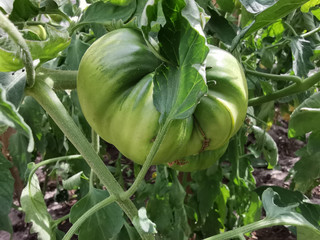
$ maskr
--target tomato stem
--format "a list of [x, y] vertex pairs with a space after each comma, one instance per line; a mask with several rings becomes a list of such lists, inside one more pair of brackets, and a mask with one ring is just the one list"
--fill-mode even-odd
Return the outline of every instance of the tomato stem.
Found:
[[269, 79], [277, 81], [290, 81], [294, 82], [298, 84], [302, 82], [302, 79], [300, 77], [289, 75], [280, 75], [265, 73], [251, 70], [247, 69], [246, 68], [245, 72], [259, 77], [263, 77]]
[[[100, 148], [100, 139], [98, 134], [92, 129], [91, 130], [91, 137], [92, 145], [96, 153], [99, 154]], [[95, 174], [92, 168], [90, 172], [90, 176], [89, 187], [90, 189], [94, 187], [94, 184]]]
[[125, 192], [120, 195], [121, 200], [122, 199], [126, 199], [132, 196], [138, 188], [143, 179], [151, 165], [153, 160], [156, 155], [165, 136], [169, 128], [170, 123], [171, 125], [172, 120], [167, 118], [165, 122], [160, 129], [147, 157], [137, 177], [131, 187]]
[[[118, 198], [124, 191], [103, 162], [92, 146], [77, 126], [54, 91], [43, 81], [36, 81], [32, 88], [26, 89], [26, 93], [36, 99], [47, 112], [66, 136], [79, 152], [93, 170], [100, 180], [106, 187], [109, 192], [128, 216], [131, 221], [139, 215], [136, 207], [130, 199]], [[142, 239], [155, 239], [149, 234], [145, 233], [139, 226], [135, 226]]]
[[320, 82], [320, 72], [318, 72], [313, 75], [303, 80], [302, 81], [301, 83], [297, 83], [297, 82], [291, 85], [280, 90], [279, 90], [267, 95], [253, 98], [249, 99], [248, 105], [251, 106], [260, 105], [260, 104], [279, 99], [283, 97], [306, 91], [317, 83]]
[[24, 56], [22, 59], [24, 63], [26, 69], [27, 77], [27, 83], [28, 87], [32, 87], [35, 81], [35, 72], [33, 64], [33, 60], [27, 44], [21, 34], [12, 22], [0, 11], [0, 28], [2, 28], [11, 38], [21, 49]]
[[283, 224], [276, 219], [270, 219], [266, 218], [259, 221], [240, 227], [233, 230], [228, 231], [208, 238], [203, 239], [206, 240], [223, 240], [235, 238], [239, 238], [240, 235], [243, 236], [243, 234], [259, 229], [268, 227], [276, 225], [282, 225], [286, 223], [283, 223]]
[[310, 36], [319, 31], [320, 31], [320, 27], [318, 27], [308, 32], [301, 35], [302, 38], [306, 38]]
[[45, 82], [54, 89], [61, 90], [72, 89], [76, 89], [77, 77], [78, 71], [62, 70], [55, 70], [41, 67], [36, 70], [36, 80], [43, 81]]

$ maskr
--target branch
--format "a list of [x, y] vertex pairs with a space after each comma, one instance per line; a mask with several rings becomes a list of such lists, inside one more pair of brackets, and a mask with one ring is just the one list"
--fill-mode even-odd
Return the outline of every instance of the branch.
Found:
[[276, 225], [282, 225], [281, 223], [276, 220], [270, 219], [265, 218], [265, 219], [259, 221], [240, 227], [233, 230], [228, 231], [208, 238], [203, 239], [206, 240], [223, 240], [235, 238], [239, 237], [239, 235], [242, 235], [246, 233], [251, 232], [258, 229], [270, 227]]
[[320, 81], [320, 72], [318, 72], [313, 75], [305, 79], [300, 83], [295, 83], [287, 87], [267, 95], [253, 98], [249, 99], [248, 105], [251, 106], [260, 105], [260, 104], [275, 100], [284, 97], [292, 95], [298, 93], [306, 91]]
[[302, 38], [306, 38], [319, 31], [320, 31], [320, 27], [319, 27], [317, 28], [316, 28], [306, 33], [301, 35]]
[[45, 82], [48, 85], [54, 89], [58, 90], [75, 89], [76, 89], [77, 77], [78, 71], [62, 70], [55, 70], [41, 67], [37, 69], [36, 74], [36, 80]]
[[302, 82], [302, 79], [300, 77], [289, 75], [278, 75], [266, 73], [255, 71], [251, 71], [253, 70], [246, 69], [245, 72], [259, 77], [263, 77], [269, 79], [277, 81], [286, 81], [290, 82], [290, 81], [294, 82], [298, 84]]
[[125, 199], [128, 198], [133, 195], [138, 188], [145, 175], [152, 164], [152, 161], [154, 158], [159, 149], [162, 142], [169, 128], [169, 126], [171, 122], [171, 120], [166, 120], [166, 121], [161, 129], [160, 127], [160, 129], [148, 155], [137, 177], [131, 187], [125, 192], [121, 195], [120, 196], [121, 199]]

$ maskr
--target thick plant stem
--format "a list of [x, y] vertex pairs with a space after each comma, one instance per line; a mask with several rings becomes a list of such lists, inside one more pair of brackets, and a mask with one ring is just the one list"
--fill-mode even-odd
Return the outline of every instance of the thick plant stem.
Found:
[[116, 201], [118, 199], [113, 195], [112, 195], [100, 202], [95, 205], [82, 215], [72, 226], [65, 235], [62, 240], [70, 240], [73, 235], [81, 225], [82, 224], [84, 223], [86, 219], [99, 210], [104, 207]]
[[302, 38], [306, 38], [319, 31], [320, 31], [320, 27], [318, 27], [306, 33], [301, 35]]
[[121, 199], [124, 199], [128, 198], [133, 195], [135, 191], [136, 191], [151, 165], [152, 165], [152, 161], [157, 153], [162, 142], [168, 130], [171, 120], [166, 120], [166, 121], [158, 133], [158, 134], [145, 161], [137, 177], [131, 187], [125, 192], [120, 195]]
[[[91, 130], [91, 139], [92, 145], [96, 153], [99, 154], [100, 146], [100, 139], [98, 134], [92, 129]], [[93, 170], [94, 169], [91, 169], [90, 176], [89, 187], [90, 189], [94, 187], [94, 184], [95, 174]]]
[[[54, 91], [44, 82], [40, 81], [36, 81], [35, 85], [31, 89], [26, 89], [26, 93], [36, 99], [47, 112], [70, 141], [84, 158], [103, 184], [105, 185], [110, 194], [115, 196], [117, 198], [117, 202], [127, 215], [131, 221], [138, 216], [138, 212], [135, 206], [130, 199], [120, 199], [119, 197], [124, 191], [107, 168], [92, 146], [82, 133], [66, 110]], [[143, 231], [139, 226], [135, 226], [142, 239], [153, 239], [153, 237]]]
[[11, 21], [0, 11], [0, 28], [2, 28], [12, 39], [22, 50], [23, 54], [26, 56], [22, 58], [26, 69], [27, 77], [27, 83], [28, 87], [32, 87], [34, 83], [35, 79], [35, 72], [34, 70], [32, 57], [28, 47], [25, 40], [24, 39], [21, 34]]
[[249, 232], [251, 232], [255, 230], [272, 226], [277, 225], [283, 225], [274, 219], [269, 219], [265, 218], [265, 219], [246, 225], [242, 227], [237, 228], [233, 230], [228, 231], [205, 239], [203, 240], [225, 240], [234, 238], [238, 238], [239, 236]]
[[287, 87], [264, 96], [249, 99], [248, 105], [251, 106], [260, 105], [260, 104], [275, 100], [284, 97], [298, 93], [305, 91], [306, 91], [320, 81], [320, 72], [318, 72], [313, 75], [305, 79], [300, 83], [295, 83]]
[[51, 87], [58, 90], [74, 89], [76, 88], [77, 78], [78, 71], [62, 70], [54, 70], [41, 67], [36, 70], [36, 81], [43, 81]]

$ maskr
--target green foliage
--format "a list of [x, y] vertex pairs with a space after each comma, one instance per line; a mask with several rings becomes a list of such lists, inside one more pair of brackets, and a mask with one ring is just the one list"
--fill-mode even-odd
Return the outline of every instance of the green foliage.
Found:
[[[1, 153], [0, 156], [0, 201], [3, 207], [1, 208], [0, 213], [0, 229], [11, 233], [12, 234], [13, 232], [10, 219], [9, 219], [8, 215], [13, 202], [14, 180], [11, 174], [9, 168], [13, 166], [12, 165]], [[0, 148], [2, 149], [1, 145]]]
[[0, 83], [2, 88], [5, 90], [6, 100], [10, 102], [17, 108], [19, 107], [24, 97], [24, 90], [26, 83], [26, 75], [24, 70], [19, 70], [15, 72], [0, 72], [0, 77], [1, 81]]
[[32, 222], [32, 226], [31, 231], [38, 234], [38, 239], [44, 240], [49, 239], [56, 240], [56, 235], [52, 228], [53, 224], [53, 220], [47, 210], [47, 207], [44, 201], [44, 198], [40, 189], [39, 182], [37, 176], [33, 175], [31, 179], [28, 182], [22, 193], [21, 198], [21, 206], [26, 215], [25, 220], [27, 222]]
[[320, 108], [320, 94], [316, 93], [299, 105], [292, 114], [291, 117], [289, 124], [289, 134], [288, 132], [289, 137], [293, 137], [300, 136], [314, 130], [319, 131], [319, 124], [318, 120], [320, 115], [320, 111], [316, 110]]
[[[114, 203], [101, 209], [92, 215], [84, 222], [79, 231], [79, 239], [86, 239], [90, 238], [101, 239], [109, 239], [113, 237], [119, 233], [124, 223], [122, 218], [123, 213], [119, 206]], [[108, 191], [92, 188], [90, 188], [89, 193], [85, 196], [72, 207], [70, 214], [70, 222], [75, 223], [85, 212], [98, 203], [109, 196]]]
[[[296, 153], [301, 159], [294, 165], [293, 170], [293, 183], [294, 189], [302, 192], [310, 194], [312, 189], [319, 184], [318, 180], [320, 177], [320, 163], [319, 159], [320, 155], [319, 145], [320, 141], [320, 131], [313, 131], [310, 135], [308, 141], [307, 146], [301, 149]], [[309, 174], [304, 174], [307, 172]]]
[[[266, 219], [273, 219], [282, 223], [283, 224], [288, 224], [298, 226], [297, 230], [302, 232], [297, 236], [301, 237], [307, 235], [314, 237], [319, 237], [320, 235], [319, 227], [314, 225], [310, 222], [300, 213], [295, 210], [296, 207], [300, 207], [297, 202], [288, 206], [283, 207], [276, 204], [275, 201], [279, 195], [269, 188], [263, 192], [262, 197], [263, 205], [266, 212]], [[281, 203], [281, 197], [280, 200]]]
[[277, 165], [278, 159], [278, 149], [276, 144], [270, 135], [264, 130], [256, 126], [253, 126], [252, 128], [254, 135], [256, 139], [256, 143], [252, 145], [251, 145], [247, 148], [252, 151], [256, 158], [258, 158], [262, 153], [263, 155], [265, 160], [267, 161], [269, 170], [270, 169]]
[[[249, 27], [244, 30], [246, 35], [247, 36], [252, 33], [276, 21], [281, 18], [286, 16], [294, 10], [301, 6], [304, 3], [308, 0], [281, 0], [277, 1], [271, 0], [269, 1], [242, 1], [248, 12], [254, 13], [253, 22], [249, 26]], [[250, 2], [255, 3], [250, 5]]]
[[[38, 35], [34, 31], [33, 33], [39, 40], [31, 39], [25, 39], [27, 45], [31, 53], [33, 60], [38, 59], [44, 62], [56, 57], [61, 50], [65, 49], [69, 45], [70, 41], [68, 33], [65, 29], [59, 29], [52, 26], [48, 24], [44, 24], [45, 28], [42, 30], [46, 32], [41, 34], [47, 35], [47, 39], [42, 39], [42, 37]], [[1, 45], [0, 52], [0, 59], [1, 65], [0, 70], [6, 72], [15, 71], [21, 69], [23, 66], [23, 54], [21, 51], [20, 47], [15, 44], [9, 39], [5, 36], [0, 36], [0, 41]]]
[[76, 27], [79, 27], [83, 25], [94, 23], [102, 24], [108, 27], [109, 26], [110, 27], [117, 21], [127, 22], [132, 15], [135, 11], [136, 7], [136, 0], [132, 0], [134, 1], [126, 1], [130, 3], [126, 6], [121, 6], [113, 5], [113, 1], [108, 1], [105, 3], [101, 2], [101, 1], [94, 3], [87, 8]]
[[[162, 7], [166, 19], [166, 23], [163, 28], [159, 31], [158, 37], [161, 44], [160, 52], [166, 59], [178, 67], [166, 66], [161, 67], [155, 74], [154, 104], [161, 115], [160, 122], [166, 119], [184, 119], [191, 115], [194, 111], [197, 103], [207, 90], [205, 83], [205, 70], [203, 62], [205, 60], [209, 50], [206, 44], [204, 34], [200, 28], [201, 22], [200, 14], [197, 10], [197, 6], [191, 1], [183, 2], [176, 4], [167, 1]], [[192, 82], [186, 81], [186, 77], [194, 79]], [[173, 9], [179, 8], [179, 16]], [[174, 22], [184, 27], [177, 28]], [[180, 10], [184, 8], [187, 9], [186, 11]], [[187, 17], [193, 15], [193, 18]], [[172, 95], [172, 89], [175, 89]], [[175, 49], [179, 49], [178, 53]]]
[[292, 51], [293, 59], [293, 70], [297, 76], [304, 77], [306, 77], [309, 71], [310, 70], [314, 68], [313, 64], [310, 61], [310, 57], [312, 57], [313, 53], [310, 42], [306, 40], [302, 39], [300, 39], [296, 37], [297, 38], [292, 38], [290, 44]]
[[25, 123], [23, 119], [19, 114], [13, 104], [9, 102], [7, 102], [6, 97], [6, 93], [0, 84], [0, 95], [1, 93], [0, 106], [1, 111], [0, 114], [0, 123], [7, 126], [14, 128], [20, 133], [25, 136], [29, 138], [29, 140], [27, 146], [27, 151], [30, 152], [33, 150], [34, 146], [34, 141], [30, 127]]

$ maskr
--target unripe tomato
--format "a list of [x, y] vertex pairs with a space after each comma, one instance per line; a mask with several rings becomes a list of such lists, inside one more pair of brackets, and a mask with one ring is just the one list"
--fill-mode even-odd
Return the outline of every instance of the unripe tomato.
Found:
[[[146, 44], [144, 39], [139, 31], [127, 28], [123, 28], [108, 33], [96, 41], [87, 51], [84, 55], [79, 66], [77, 88], [81, 107], [87, 120], [92, 127], [102, 138], [116, 146], [125, 156], [137, 163], [143, 164], [157, 135], [159, 128], [159, 119], [160, 115], [153, 103], [153, 75], [155, 70], [161, 63], [153, 54]], [[207, 168], [220, 158], [226, 149], [229, 140], [240, 128], [246, 115], [248, 96], [245, 76], [239, 63], [230, 53], [213, 46], [209, 46], [210, 50], [206, 60], [208, 92], [201, 100], [192, 116], [185, 119], [173, 121], [152, 164], [166, 163], [171, 167], [184, 171], [192, 171]]]

